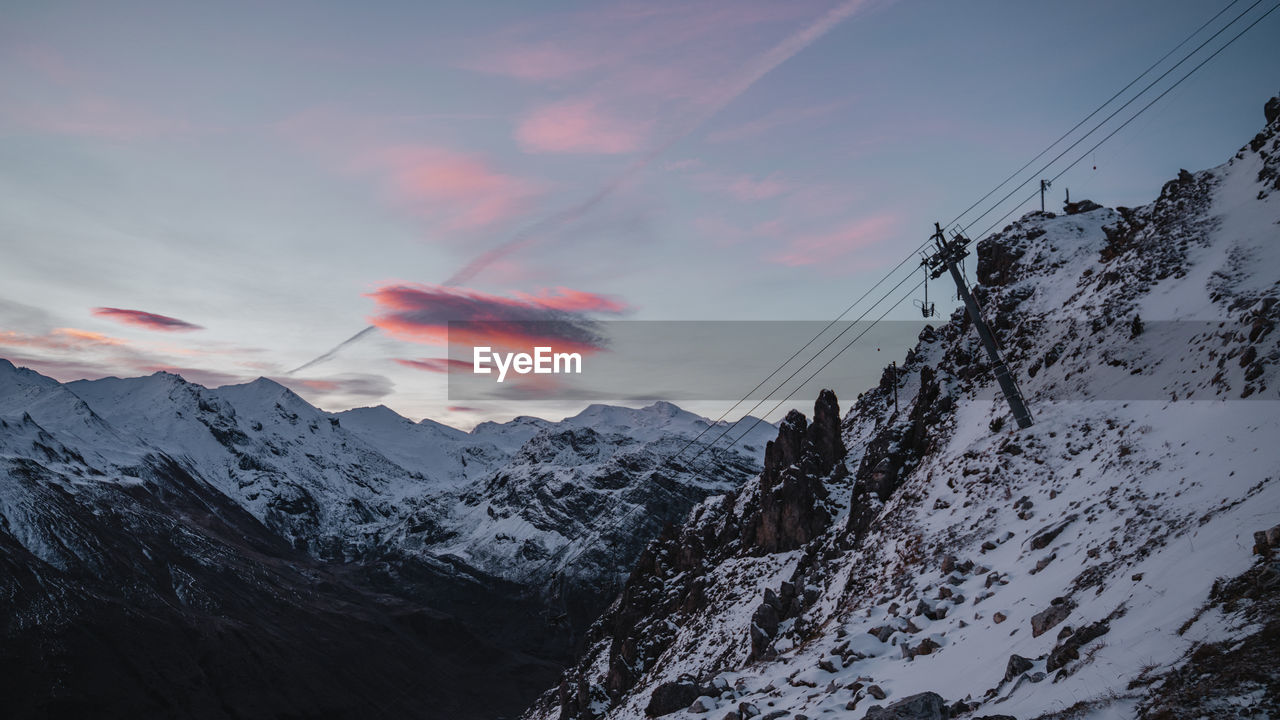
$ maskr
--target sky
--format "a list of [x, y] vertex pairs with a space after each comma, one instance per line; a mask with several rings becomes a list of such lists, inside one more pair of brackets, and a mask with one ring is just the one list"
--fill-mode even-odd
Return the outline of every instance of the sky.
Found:
[[[1191, 1], [1046, 3], [848, 0], [625, 2], [2, 3], [0, 57], [0, 356], [62, 380], [170, 371], [211, 387], [271, 376], [328, 411], [382, 403], [413, 419], [428, 417], [461, 427], [522, 414], [571, 415], [581, 399], [462, 403], [449, 397], [443, 331], [448, 321], [827, 320], [836, 316], [932, 232], [932, 223], [953, 218], [1228, 4]], [[1048, 202], [1056, 210], [1065, 191], [1112, 206], [1148, 203], [1178, 170], [1219, 165], [1263, 126], [1262, 103], [1280, 90], [1280, 16], [1277, 11], [1054, 183]], [[849, 400], [907, 347], [854, 347], [824, 376]], [[1272, 4], [1268, 0], [1113, 121], [1113, 127]], [[1030, 211], [1026, 189], [973, 227], [975, 233], [1007, 211]], [[1252, 4], [1239, 0], [1184, 52]], [[908, 301], [887, 316], [892, 321], [919, 317]], [[728, 404], [693, 403], [689, 408], [717, 415]], [[944, 317], [954, 303], [946, 288], [936, 287]], [[807, 386], [793, 404], [812, 402]]]

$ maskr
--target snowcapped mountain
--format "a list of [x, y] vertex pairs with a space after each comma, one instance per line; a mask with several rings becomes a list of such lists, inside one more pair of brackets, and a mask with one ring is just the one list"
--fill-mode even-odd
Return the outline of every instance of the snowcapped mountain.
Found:
[[586, 652], [527, 714], [528, 718], [866, 719], [1276, 717], [1280, 712], [1280, 566], [1279, 335], [1280, 307], [1280, 102], [1279, 97], [1266, 104], [1267, 127], [1226, 164], [1208, 171], [1179, 174], [1147, 207], [1110, 209], [1078, 203], [1067, 215], [1033, 212], [978, 244], [976, 291], [1036, 420], [1031, 428], [1015, 431], [970, 322], [962, 312], [920, 334], [918, 345], [840, 418], [837, 398], [828, 390], [817, 399], [812, 420], [793, 410], [767, 448], [763, 474], [736, 491], [706, 499], [644, 550], [613, 604], [588, 631]]
[[[661, 461], [709, 426], [709, 421], [664, 402], [640, 409], [595, 405], [560, 423], [522, 416], [506, 423], [483, 423], [469, 433], [427, 420], [415, 423], [382, 406], [327, 414], [281, 385], [264, 377], [247, 384], [208, 389], [163, 371], [147, 377], [77, 381], [64, 385], [4, 362], [4, 415], [30, 414], [42, 428], [74, 451], [131, 462], [150, 453], [162, 453], [214, 486], [292, 544], [324, 559], [366, 559], [388, 549], [449, 557], [483, 572], [531, 585], [562, 573], [578, 574], [566, 561], [589, 567], [588, 585], [626, 566], [649, 533], [709, 494], [733, 488], [754, 472], [772, 427], [761, 423], [731, 452], [693, 473], [686, 468], [651, 480]], [[605, 527], [623, 541], [623, 550], [582, 559], [567, 544]], [[616, 531], [612, 526], [625, 516], [631, 522]]]
[[[8, 610], [0, 668], [26, 668], [42, 642], [87, 659], [82, 666], [69, 659], [57, 676], [75, 691], [34, 699], [64, 709], [89, 700], [106, 685], [119, 684], [120, 707], [164, 713], [141, 699], [189, 674], [201, 693], [227, 693], [283, 711], [342, 714], [362, 693], [434, 667], [431, 680], [404, 692], [388, 690], [381, 708], [398, 715], [408, 704], [451, 709], [454, 717], [489, 717], [524, 706], [567, 657], [575, 636], [609, 600], [607, 594], [652, 534], [713, 492], [729, 491], [754, 474], [772, 426], [762, 423], [736, 451], [693, 469], [661, 462], [710, 423], [665, 402], [641, 410], [595, 406], [561, 423], [522, 417], [506, 423], [483, 423], [469, 434], [431, 421], [412, 422], [381, 406], [327, 414], [270, 379], [209, 390], [171, 374], [60, 383], [0, 359], [0, 554], [6, 567], [0, 589]], [[124, 637], [136, 631], [149, 638], [145, 655], [118, 668], [128, 677], [90, 681], [81, 675], [113, 647], [93, 645], [94, 633]], [[290, 642], [313, 648], [316, 659], [339, 647], [381, 679], [345, 685], [315, 662], [283, 663]], [[259, 676], [299, 689], [274, 698], [263, 684], [224, 670], [234, 664], [235, 646], [260, 632], [282, 643], [246, 662], [279, 664]], [[382, 624], [404, 637], [391, 655], [372, 661], [359, 639]], [[225, 619], [245, 638], [221, 647], [216, 629]], [[191, 646], [163, 634], [167, 626], [200, 638]], [[172, 672], [153, 673], [137, 663], [169, 662]], [[327, 691], [305, 696], [304, 688], [328, 681]], [[202, 658], [216, 658], [217, 668], [198, 670]], [[21, 685], [28, 669], [5, 676]]]

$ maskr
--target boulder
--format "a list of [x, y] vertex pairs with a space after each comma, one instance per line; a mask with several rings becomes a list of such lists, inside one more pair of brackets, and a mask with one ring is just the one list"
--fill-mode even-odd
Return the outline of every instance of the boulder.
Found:
[[1033, 667], [1033, 661], [1013, 653], [1009, 659], [1004, 677], [1005, 682], [1012, 680]]
[[1268, 557], [1280, 548], [1280, 525], [1277, 525], [1267, 530], [1254, 532], [1254, 537], [1255, 543], [1253, 549], [1253, 553], [1264, 557]]
[[1093, 640], [1109, 632], [1109, 624], [1106, 619], [1081, 628], [1076, 632], [1069, 636], [1051, 651], [1046, 662], [1046, 670], [1053, 671], [1079, 658], [1079, 649]]
[[1031, 624], [1033, 637], [1037, 637], [1060, 623], [1068, 617], [1072, 609], [1071, 604], [1063, 598], [1054, 598], [1053, 605], [1031, 617]]
[[1078, 514], [1073, 513], [1059, 521], [1043, 528], [1032, 537], [1029, 542], [1031, 549], [1036, 550], [1042, 549], [1046, 547], [1070, 524], [1078, 519]]
[[886, 707], [874, 705], [868, 710], [863, 720], [947, 720], [950, 716], [949, 710], [943, 698], [936, 693], [926, 692], [907, 697]]
[[703, 694], [701, 688], [695, 683], [687, 681], [676, 681], [660, 684], [653, 692], [649, 702], [645, 709], [646, 716], [658, 717], [689, 708]]

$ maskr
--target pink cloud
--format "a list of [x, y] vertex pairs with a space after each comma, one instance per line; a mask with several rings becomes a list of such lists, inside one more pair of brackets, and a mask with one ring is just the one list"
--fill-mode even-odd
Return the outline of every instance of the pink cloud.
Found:
[[[602, 142], [594, 122], [576, 129], [570, 112], [563, 123], [530, 123], [534, 116], [526, 117], [516, 135], [531, 147], [559, 151], [613, 151], [639, 146], [639, 138], [617, 128], [634, 128], [644, 135], [651, 127], [663, 130], [646, 152], [583, 201], [533, 224], [537, 228], [561, 226], [573, 221], [617, 191], [662, 154], [689, 135], [774, 70], [860, 10], [869, 0], [845, 0], [833, 6], [800, 1], [792, 3], [746, 2], [719, 5], [677, 2], [609, 5], [602, 11], [596, 6], [576, 18], [556, 18], [549, 29], [535, 22], [534, 31], [547, 30], [540, 42], [558, 41], [567, 46], [586, 41], [594, 51], [617, 62], [602, 63], [602, 69], [583, 81], [590, 86], [579, 90], [580, 96], [594, 99], [588, 109], [606, 101], [611, 109], [630, 109], [625, 126], [610, 122]], [[546, 237], [547, 233], [523, 232], [482, 253], [449, 280], [464, 283], [496, 261]], [[506, 49], [519, 43], [506, 36], [502, 45]], [[590, 27], [602, 19], [606, 28]], [[786, 32], [793, 19], [800, 25]], [[759, 52], [762, 41], [769, 49]]]
[[[378, 305], [381, 313], [369, 319], [371, 324], [394, 336], [408, 341], [439, 345], [456, 342], [514, 348], [548, 344], [582, 352], [594, 352], [602, 347], [591, 314], [621, 314], [628, 309], [624, 303], [606, 296], [560, 288], [532, 295], [520, 294], [513, 298], [453, 287], [418, 284], [396, 284], [382, 287], [368, 294]], [[451, 322], [477, 323], [468, 327], [450, 326]], [[407, 361], [413, 368], [432, 369], [412, 361]]]
[[802, 1], [786, 3], [745, 1], [728, 4], [673, 2], [626, 2], [589, 5], [585, 9], [562, 13], [546, 13], [542, 19], [506, 29], [477, 42], [477, 51], [459, 64], [471, 70], [542, 83], [585, 78], [592, 81], [630, 79], [632, 84], [612, 86], [617, 91], [652, 93], [669, 98], [696, 96], [702, 86], [741, 62], [744, 54], [752, 52], [753, 31], [772, 31], [809, 18], [824, 8], [823, 2]]
[[437, 147], [412, 145], [386, 148], [367, 154], [357, 165], [386, 173], [386, 183], [397, 200], [411, 205], [427, 215], [442, 218], [450, 229], [476, 229], [507, 220], [524, 210], [527, 204], [541, 190], [533, 183], [495, 170], [483, 157]]
[[873, 247], [884, 240], [893, 227], [898, 224], [898, 218], [885, 214], [857, 220], [828, 233], [801, 235], [787, 241], [786, 246], [769, 257], [772, 262], [789, 266], [808, 266], [832, 263], [846, 258], [855, 252]]
[[169, 332], [199, 330], [203, 327], [175, 318], [148, 312], [108, 307], [99, 307], [92, 310], [94, 316], [105, 317], [123, 323], [148, 329]]
[[528, 304], [565, 312], [580, 313], [597, 313], [620, 314], [631, 310], [626, 304], [615, 298], [590, 292], [575, 290], [561, 286], [550, 290], [545, 289], [536, 294], [516, 293], [516, 297]]
[[544, 106], [531, 112], [520, 121], [516, 131], [516, 137], [522, 148], [529, 152], [544, 153], [569, 153], [622, 154], [636, 151], [642, 146], [647, 130], [645, 124], [612, 116], [601, 109], [598, 102], [591, 100], [575, 100]]

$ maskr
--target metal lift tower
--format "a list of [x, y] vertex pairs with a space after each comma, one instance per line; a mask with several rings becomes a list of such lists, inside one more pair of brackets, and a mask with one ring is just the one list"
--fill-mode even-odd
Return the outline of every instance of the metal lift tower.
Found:
[[921, 262], [928, 268], [932, 278], [937, 279], [945, 272], [949, 271], [989, 357], [996, 378], [1020, 429], [1031, 427], [1033, 421], [1015, 380], [1003, 360], [994, 336], [982, 316], [980, 307], [970, 292], [958, 264], [969, 254], [966, 248], [969, 241], [957, 232], [951, 240], [947, 240], [939, 224], [935, 222], [935, 233], [932, 237], [935, 244], [935, 251]]

